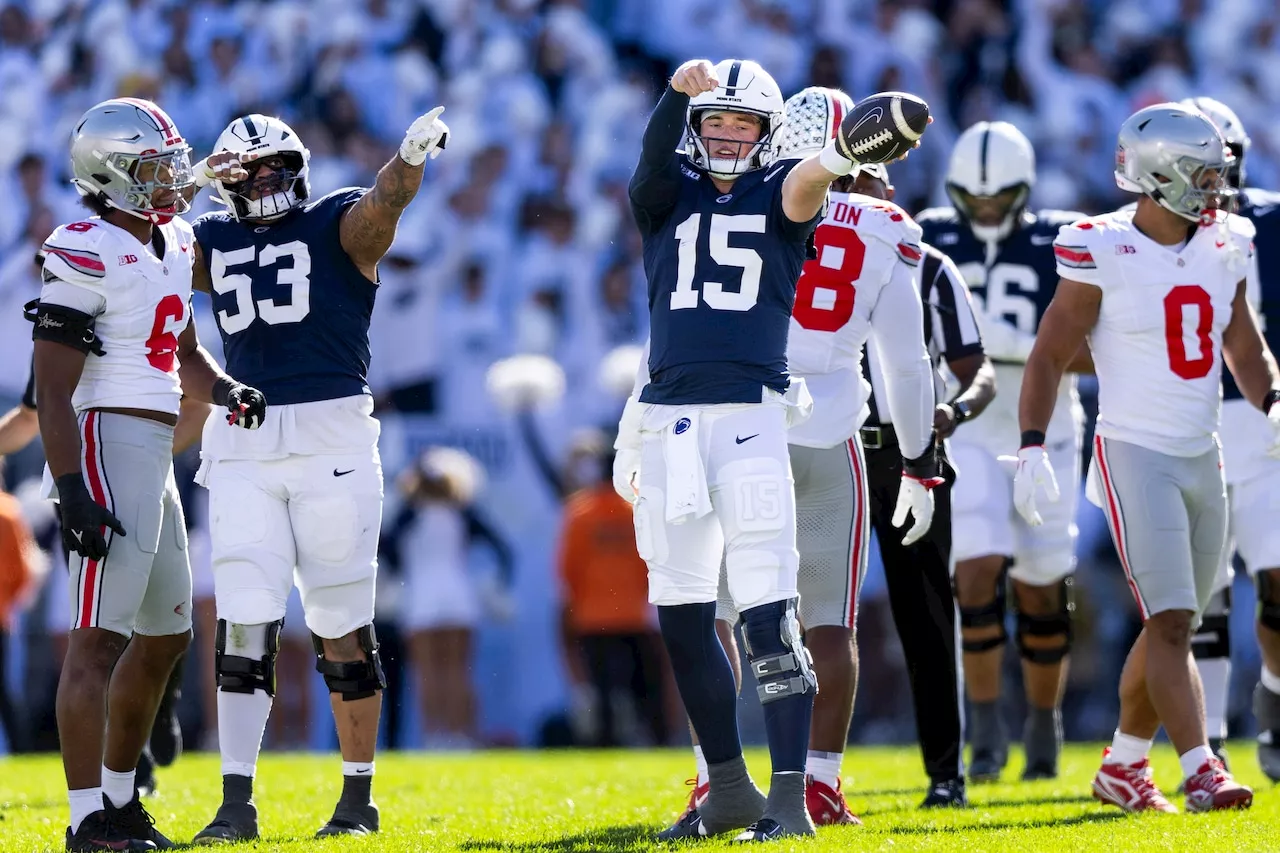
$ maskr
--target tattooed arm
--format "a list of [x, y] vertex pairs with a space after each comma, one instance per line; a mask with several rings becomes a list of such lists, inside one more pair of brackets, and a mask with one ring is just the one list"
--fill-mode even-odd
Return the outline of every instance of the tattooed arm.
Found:
[[423, 165], [428, 157], [434, 159], [446, 145], [449, 128], [438, 117], [445, 107], [437, 107], [415, 120], [407, 131], [398, 153], [379, 172], [374, 187], [348, 210], [340, 223], [340, 240], [343, 249], [366, 277], [377, 282], [377, 264], [389, 249], [394, 239], [399, 219], [403, 211], [416, 195], [423, 176]]

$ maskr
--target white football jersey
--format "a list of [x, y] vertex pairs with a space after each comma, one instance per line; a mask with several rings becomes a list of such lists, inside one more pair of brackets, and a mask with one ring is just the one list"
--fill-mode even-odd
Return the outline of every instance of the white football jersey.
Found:
[[1157, 244], [1133, 226], [1132, 210], [1111, 213], [1063, 227], [1054, 245], [1060, 277], [1098, 286], [1103, 292], [1099, 316], [1089, 338], [1099, 384], [1097, 434], [1175, 456], [1196, 456], [1209, 451], [1215, 446], [1221, 398], [1222, 336], [1231, 318], [1233, 301], [1240, 281], [1245, 280], [1253, 252], [1254, 225], [1245, 218], [1219, 211], [1214, 223], [1198, 228], [1182, 249]]
[[896, 205], [867, 196], [831, 192], [827, 214], [814, 233], [817, 258], [806, 262], [799, 282], [790, 326], [787, 352], [789, 372], [804, 378], [814, 401], [812, 418], [789, 431], [789, 443], [816, 448], [835, 447], [850, 438], [867, 419], [870, 389], [861, 367], [863, 347], [874, 328], [884, 335], [918, 337], [920, 354], [924, 353], [922, 314], [917, 314], [912, 326], [895, 316], [876, 320], [882, 292], [894, 282], [900, 287], [909, 287], [917, 306], [920, 302], [917, 274], [921, 256], [921, 227]]
[[178, 338], [190, 321], [194, 236], [190, 225], [178, 217], [159, 227], [165, 247], [163, 260], [128, 232], [97, 217], [57, 227], [41, 248], [45, 281], [40, 300], [95, 315], [95, 331], [104, 352], [101, 356], [89, 353], [72, 401], [77, 412], [100, 407], [136, 408], [177, 415], [181, 396], [177, 360]]

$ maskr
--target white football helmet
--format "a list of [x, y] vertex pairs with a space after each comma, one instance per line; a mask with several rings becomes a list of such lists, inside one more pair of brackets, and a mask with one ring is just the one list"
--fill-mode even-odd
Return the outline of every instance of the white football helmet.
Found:
[[[1013, 125], [1007, 122], [978, 122], [964, 131], [956, 141], [951, 157], [946, 183], [947, 192], [960, 215], [966, 220], [977, 238], [985, 242], [1001, 241], [1012, 232], [1026, 207], [1036, 176], [1034, 151], [1028, 139]], [[981, 224], [975, 219], [973, 202], [975, 198], [991, 198], [1005, 193], [1010, 193], [1009, 203], [998, 224]]]
[[[220, 181], [212, 182], [216, 200], [226, 205], [235, 220], [268, 221], [278, 219], [305, 202], [310, 194], [308, 177], [310, 153], [290, 126], [277, 117], [252, 114], [234, 119], [215, 141], [214, 152], [230, 151], [239, 154], [252, 154], [258, 159], [279, 155], [285, 165], [255, 185], [256, 166], [251, 162], [244, 165], [251, 178], [236, 184], [226, 184]], [[257, 190], [258, 198], [248, 197], [252, 190]]]
[[1251, 140], [1237, 114], [1225, 104], [1215, 99], [1207, 97], [1195, 97], [1182, 100], [1178, 104], [1196, 109], [1208, 116], [1223, 136], [1235, 159], [1233, 164], [1227, 169], [1227, 181], [1230, 186], [1240, 190], [1245, 184], [1245, 157], [1251, 146]]
[[[1115, 181], [1122, 190], [1146, 195], [1168, 210], [1190, 221], [1199, 222], [1206, 208], [1219, 207], [1236, 193], [1226, 184], [1226, 173], [1234, 158], [1222, 135], [1212, 121], [1203, 112], [1174, 103], [1162, 103], [1139, 110], [1124, 122], [1119, 132], [1116, 152]], [[1217, 172], [1212, 180], [1206, 173]]]
[[[195, 182], [190, 158], [191, 150], [168, 115], [150, 100], [119, 98], [99, 103], [83, 114], [72, 132], [70, 155], [74, 185], [81, 195], [156, 224], [162, 224], [190, 209], [182, 191]], [[155, 207], [155, 194], [165, 189], [175, 194], [173, 202], [163, 207]]]
[[[758, 63], [749, 60], [727, 59], [715, 65], [715, 74], [721, 85], [715, 89], [691, 98], [686, 117], [685, 153], [694, 165], [723, 180], [732, 180], [745, 173], [770, 166], [776, 158], [776, 135], [783, 121], [784, 103], [777, 83]], [[709, 113], [736, 112], [758, 115], [761, 120], [761, 134], [748, 155], [741, 158], [713, 158], [700, 131], [701, 122]]]

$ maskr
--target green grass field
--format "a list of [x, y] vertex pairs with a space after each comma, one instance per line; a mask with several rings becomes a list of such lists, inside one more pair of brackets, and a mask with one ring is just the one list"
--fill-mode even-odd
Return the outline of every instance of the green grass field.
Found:
[[[682, 809], [692, 756], [682, 750], [638, 752], [494, 752], [466, 755], [404, 754], [379, 758], [374, 790], [383, 817], [378, 838], [314, 840], [309, 836], [327, 819], [340, 786], [337, 756], [269, 756], [262, 761], [256, 789], [264, 838], [234, 849], [403, 851], [440, 850], [578, 853], [636, 853], [661, 847], [650, 838]], [[1250, 744], [1238, 743], [1233, 751], [1238, 776], [1257, 790], [1252, 811], [1196, 815], [1133, 817], [1092, 801], [1088, 786], [1101, 752], [1097, 746], [1069, 748], [1059, 781], [1017, 783], [1020, 759], [1015, 757], [1006, 773], [1010, 783], [971, 788], [972, 809], [941, 812], [918, 811], [925, 781], [915, 749], [858, 749], [845, 757], [845, 783], [850, 803], [866, 825], [820, 829], [817, 839], [783, 843], [777, 849], [981, 851], [1263, 851], [1280, 851], [1280, 796], [1257, 770]], [[67, 814], [60, 763], [54, 756], [0, 761], [0, 851], [60, 851]], [[177, 841], [188, 841], [211, 817], [221, 792], [217, 757], [191, 754], [160, 774], [160, 792], [147, 803], [161, 829]], [[1156, 778], [1171, 796], [1178, 779], [1177, 759], [1166, 745], [1156, 754]], [[748, 757], [757, 779], [767, 780], [768, 755], [757, 750]], [[728, 841], [710, 841], [698, 846], [722, 846]]]

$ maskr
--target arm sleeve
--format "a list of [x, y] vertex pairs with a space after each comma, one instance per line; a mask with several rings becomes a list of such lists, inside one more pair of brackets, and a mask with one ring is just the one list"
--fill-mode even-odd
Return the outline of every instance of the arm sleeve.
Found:
[[1060, 278], [1076, 281], [1102, 287], [1102, 283], [1092, 249], [1079, 222], [1061, 227], [1053, 246], [1058, 274]]
[[467, 526], [468, 534], [476, 541], [482, 541], [490, 547], [498, 564], [499, 574], [504, 586], [510, 587], [514, 578], [514, 557], [509, 544], [479, 514], [473, 507], [466, 507], [463, 511], [463, 516]]
[[629, 185], [629, 195], [637, 223], [643, 231], [650, 232], [673, 210], [678, 192], [680, 177], [676, 150], [683, 135], [689, 96], [677, 92], [668, 86], [650, 117], [643, 136], [641, 157]]
[[923, 335], [923, 310], [916, 278], [918, 269], [896, 262], [888, 283], [880, 294], [871, 318], [871, 339], [885, 379], [889, 415], [897, 434], [904, 458], [910, 459], [920, 457], [928, 447], [933, 423], [934, 395], [933, 374]]
[[944, 359], [951, 361], [984, 352], [984, 348], [969, 290], [953, 260], [940, 254], [936, 269], [930, 264], [929, 272], [935, 274], [929, 300], [934, 329], [934, 339], [939, 345], [939, 351]]

